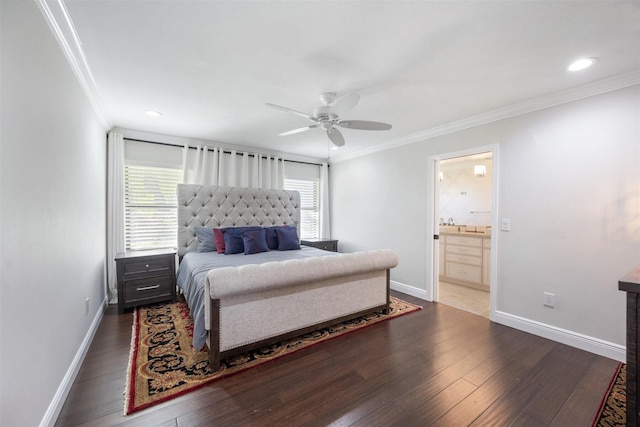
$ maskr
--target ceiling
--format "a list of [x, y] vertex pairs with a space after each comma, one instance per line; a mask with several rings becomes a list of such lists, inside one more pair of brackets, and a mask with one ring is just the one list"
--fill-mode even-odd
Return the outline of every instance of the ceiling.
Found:
[[[334, 157], [409, 140], [436, 128], [532, 100], [640, 70], [640, 1], [191, 1], [104, 1], [64, 0], [95, 85], [99, 107], [111, 126], [319, 158]], [[333, 152], [326, 134], [320, 128], [284, 137], [277, 134], [311, 124], [310, 120], [264, 105], [269, 102], [310, 114], [321, 104], [318, 95], [332, 90], [340, 96], [355, 91], [361, 100], [343, 119], [381, 121], [394, 125], [388, 132], [341, 129], [347, 145]], [[565, 70], [570, 62], [581, 57], [596, 57], [600, 60], [589, 69], [574, 73]], [[146, 109], [163, 113], [158, 119], [145, 116]]]

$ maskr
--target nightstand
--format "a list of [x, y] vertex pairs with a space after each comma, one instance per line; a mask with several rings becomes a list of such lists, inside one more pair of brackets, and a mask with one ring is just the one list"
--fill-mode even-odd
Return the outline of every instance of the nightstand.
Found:
[[328, 251], [338, 252], [338, 240], [326, 239], [302, 239], [301, 242], [302, 245], [309, 246], [317, 248]]
[[121, 315], [126, 308], [153, 303], [176, 299], [175, 249], [160, 249], [158, 250], [119, 252], [115, 259], [116, 263], [118, 287], [118, 311]]

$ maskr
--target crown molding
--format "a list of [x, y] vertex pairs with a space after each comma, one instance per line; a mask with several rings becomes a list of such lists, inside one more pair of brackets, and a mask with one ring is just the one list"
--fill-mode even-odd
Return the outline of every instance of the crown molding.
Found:
[[[578, 87], [515, 104], [428, 129], [389, 141], [369, 148], [342, 155], [333, 156], [329, 159], [331, 163], [336, 163], [391, 149], [489, 123], [555, 106], [634, 85], [640, 84], [640, 70], [636, 69], [629, 72], [587, 84]], [[79, 38], [63, 0], [35, 0], [45, 19], [52, 31], [101, 124], [107, 129], [112, 127], [102, 108], [98, 89], [87, 61]]]
[[109, 129], [112, 125], [105, 115], [101, 105], [98, 89], [87, 61], [79, 38], [63, 0], [57, 0], [48, 2], [45, 0], [35, 0], [36, 3], [53, 33], [82, 89], [87, 97], [99, 121], [105, 129]]
[[640, 84], [640, 70], [636, 70], [600, 80], [574, 88], [504, 107], [432, 128], [389, 141], [363, 150], [331, 157], [331, 163], [336, 163], [418, 142], [470, 128], [525, 114], [533, 112], [627, 87]]

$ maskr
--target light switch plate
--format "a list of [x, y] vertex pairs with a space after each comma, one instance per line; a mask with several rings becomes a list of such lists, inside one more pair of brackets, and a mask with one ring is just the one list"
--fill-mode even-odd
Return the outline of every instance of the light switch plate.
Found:
[[553, 308], [555, 305], [556, 299], [556, 295], [552, 293], [548, 292], [544, 292], [543, 295], [543, 305], [546, 306]]
[[511, 225], [511, 220], [509, 219], [502, 219], [501, 222], [501, 230], [504, 231], [510, 231]]

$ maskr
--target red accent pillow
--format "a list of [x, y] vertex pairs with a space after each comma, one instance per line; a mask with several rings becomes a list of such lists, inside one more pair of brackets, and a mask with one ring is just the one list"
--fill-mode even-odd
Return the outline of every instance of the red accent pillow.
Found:
[[218, 254], [224, 254], [225, 250], [224, 233], [223, 235], [222, 229], [216, 228], [214, 228], [213, 231], [216, 244], [216, 249]]

